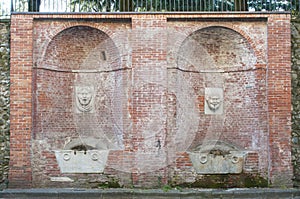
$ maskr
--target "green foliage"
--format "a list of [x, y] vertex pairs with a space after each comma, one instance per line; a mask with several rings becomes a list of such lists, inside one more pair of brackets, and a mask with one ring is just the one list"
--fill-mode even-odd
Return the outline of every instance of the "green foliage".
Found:
[[131, 11], [140, 12], [153, 11], [151, 12], [160, 11], [166, 12], [181, 11], [248, 11], [246, 10], [255, 11], [293, 11], [297, 10], [298, 2], [299, 1], [295, 1], [294, 6], [291, 1], [283, 0], [274, 1], [270, 0], [207, 0], [109, 0], [72, 0], [71, 4], [73, 11], [96, 12], [102, 12]]
[[209, 11], [234, 10], [234, 2], [231, 0], [227, 1], [227, 0], [182, 0], [109, 0], [72, 0], [71, 2], [72, 12], [78, 11], [83, 12], [100, 12], [133, 11], [139, 12], [154, 11], [152, 12], [159, 11], [166, 11], [164, 12], [173, 11]]
[[134, 5], [137, 5], [135, 0], [72, 0], [71, 3], [71, 8], [72, 12], [113, 12], [122, 11], [120, 12], [129, 11], [134, 11]]
[[[268, 0], [249, 0], [248, 3], [250, 10], [261, 11], [288, 11], [296, 8], [297, 5], [292, 5], [291, 1], [283, 0], [274, 1]], [[298, 1], [295, 1], [295, 3], [297, 2], [298, 4]]]
[[108, 0], [72, 0], [71, 3], [71, 8], [72, 12], [106, 12], [112, 11], [117, 9], [113, 7], [111, 7], [116, 5], [116, 0], [106, 1]]
[[167, 192], [171, 190], [173, 188], [171, 186], [166, 184], [166, 185], [163, 186], [162, 189], [164, 192]]
[[[202, 12], [211, 11], [283, 11], [291, 11], [293, 15], [298, 13], [299, 9], [300, 9], [298, 0], [291, 0], [293, 1], [285, 0], [217, 0], [70, 0], [67, 6], [69, 8], [65, 9], [72, 12], [143, 12], [177, 12], [188, 11], [193, 12], [204, 11]], [[14, 2], [14, 7], [15, 11], [23, 11], [38, 12], [41, 0], [18, 0]]]

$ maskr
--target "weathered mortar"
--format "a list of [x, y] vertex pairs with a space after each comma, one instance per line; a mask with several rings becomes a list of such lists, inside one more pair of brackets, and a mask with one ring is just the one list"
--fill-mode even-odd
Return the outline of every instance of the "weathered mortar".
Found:
[[1, 149], [0, 158], [0, 188], [5, 188], [7, 183], [8, 174], [9, 152], [9, 125], [10, 121], [9, 114], [9, 92], [10, 94], [9, 87], [10, 83], [9, 82], [9, 38], [9, 21], [0, 21], [0, 79], [0, 151]]

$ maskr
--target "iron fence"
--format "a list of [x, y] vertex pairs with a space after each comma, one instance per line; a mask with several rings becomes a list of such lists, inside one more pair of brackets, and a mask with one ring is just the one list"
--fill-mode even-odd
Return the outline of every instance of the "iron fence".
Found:
[[87, 13], [94, 12], [206, 12], [239, 11], [247, 11], [245, 12], [260, 11], [272, 12], [285, 11], [298, 12], [300, 9], [300, 0], [10, 0], [2, 0], [1, 6], [2, 16], [6, 13], [10, 14], [10, 12], [83, 12]]

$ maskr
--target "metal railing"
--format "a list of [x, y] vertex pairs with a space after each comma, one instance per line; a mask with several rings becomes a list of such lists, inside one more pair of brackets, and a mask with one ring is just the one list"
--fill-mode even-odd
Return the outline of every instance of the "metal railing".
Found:
[[45, 12], [49, 13], [58, 12], [84, 12], [88, 13], [93, 12], [205, 12], [240, 11], [262, 11], [271, 12], [285, 11], [298, 12], [300, 8], [299, 0], [0, 0], [2, 16], [6, 13], [10, 14], [10, 12]]

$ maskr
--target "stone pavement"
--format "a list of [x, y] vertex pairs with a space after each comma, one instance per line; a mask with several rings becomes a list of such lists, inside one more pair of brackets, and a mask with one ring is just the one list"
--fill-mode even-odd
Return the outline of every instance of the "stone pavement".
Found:
[[234, 189], [188, 189], [178, 190], [174, 189], [166, 191], [159, 189], [7, 189], [0, 192], [0, 199], [8, 198], [21, 199], [35, 199], [39, 198], [44, 199], [104, 199], [172, 199], [228, 199], [232, 198], [249, 199], [300, 199], [300, 189], [241, 189], [238, 188]]

